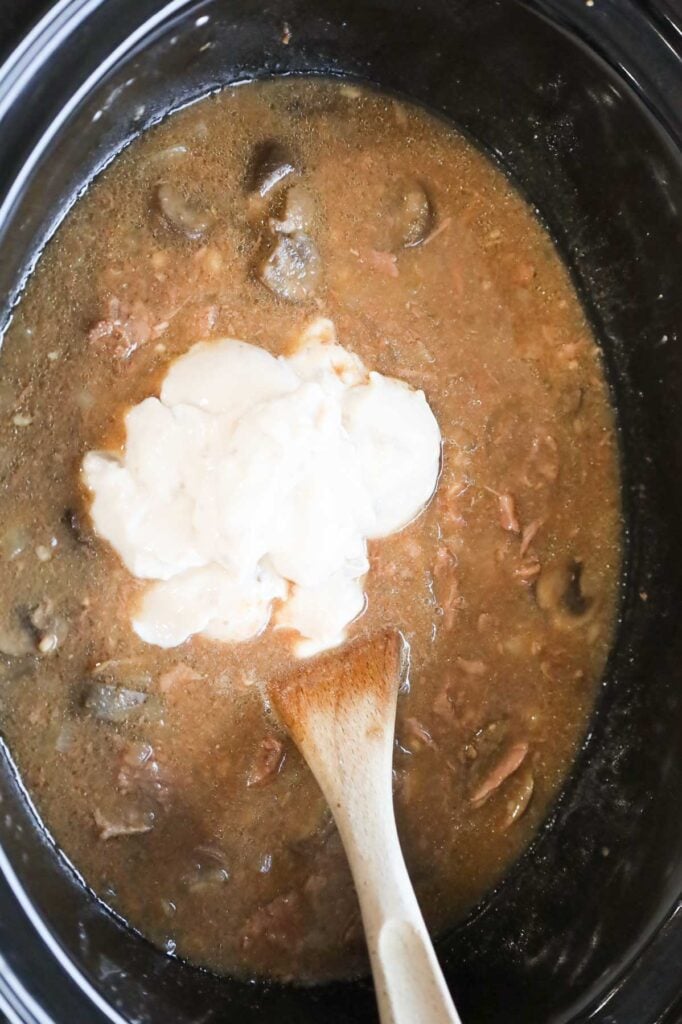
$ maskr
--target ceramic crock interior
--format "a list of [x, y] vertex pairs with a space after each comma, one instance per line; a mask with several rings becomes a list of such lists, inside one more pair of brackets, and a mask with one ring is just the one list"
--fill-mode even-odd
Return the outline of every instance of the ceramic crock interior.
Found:
[[[677, 344], [682, 160], [678, 149], [619, 74], [535, 9], [547, 5], [489, 0], [426, 0], [419, 6], [399, 0], [273, 0], [266, 7], [247, 0], [177, 1], [161, 11], [156, 0], [109, 0], [71, 6], [88, 8], [79, 24], [41, 56], [29, 96], [6, 117], [0, 200], [12, 192], [0, 213], [0, 295], [13, 296], [36, 254], [79, 190], [128, 140], [167, 111], [227, 83], [267, 74], [330, 73], [368, 80], [423, 103], [468, 132], [514, 179], [551, 230], [572, 271], [605, 353], [621, 431], [628, 556], [619, 633], [589, 738], [552, 820], [496, 893], [437, 948], [466, 1022], [582, 1020], [616, 981], [679, 899], [682, 875], [682, 816], [678, 813], [682, 767], [682, 634], [676, 626], [681, 577], [682, 445], [682, 365]], [[55, 1019], [100, 1019], [100, 1013], [56, 962], [58, 948], [73, 960], [89, 987], [127, 1020], [158, 1022], [362, 1022], [376, 1019], [369, 982], [304, 991], [220, 980], [165, 957], [127, 929], [88, 895], [37, 827], [4, 751], [0, 765], [0, 840], [24, 902], [23, 911], [7, 885], [0, 889], [0, 954], [41, 1005], [53, 1005], [55, 990], [61, 993]], [[30, 903], [56, 942], [49, 956], [24, 915]], [[42, 155], [25, 163], [41, 137]], [[281, 41], [285, 21], [292, 32], [288, 46]]]

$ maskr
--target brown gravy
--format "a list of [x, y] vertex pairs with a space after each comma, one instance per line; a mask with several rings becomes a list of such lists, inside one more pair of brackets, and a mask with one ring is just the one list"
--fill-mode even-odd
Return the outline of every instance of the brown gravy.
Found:
[[[173, 116], [130, 146], [80, 200], [47, 249], [17, 310], [0, 356], [0, 724], [43, 818], [58, 843], [101, 898], [159, 946], [218, 971], [313, 982], [365, 972], [366, 957], [353, 885], [330, 814], [306, 767], [264, 704], [262, 681], [293, 663], [286, 639], [271, 630], [249, 644], [225, 646], [196, 638], [169, 652], [146, 645], [131, 632], [126, 609], [138, 585], [91, 530], [77, 474], [85, 451], [123, 441], [122, 414], [129, 405], [155, 392], [169, 362], [199, 339], [235, 336], [279, 353], [315, 314], [332, 318], [342, 343], [372, 367], [423, 388], [444, 434], [443, 472], [437, 494], [424, 514], [401, 533], [371, 545], [367, 611], [350, 629], [353, 636], [389, 624], [404, 630], [413, 651], [409, 687], [400, 695], [394, 767], [397, 814], [406, 858], [429, 925], [437, 932], [459, 919], [494, 885], [532, 839], [563, 782], [586, 727], [613, 633], [620, 565], [620, 503], [616, 440], [599, 354], [569, 277], [545, 231], [502, 174], [465, 139], [421, 110], [356, 86], [298, 79], [229, 88]], [[289, 295], [276, 294], [259, 279], [266, 219], [280, 210], [292, 181], [302, 182], [315, 202], [307, 229], [317, 251], [318, 269]], [[274, 138], [296, 157], [293, 174], [260, 193], [249, 179], [257, 145]], [[121, 691], [145, 695], [133, 706], [110, 699]]]

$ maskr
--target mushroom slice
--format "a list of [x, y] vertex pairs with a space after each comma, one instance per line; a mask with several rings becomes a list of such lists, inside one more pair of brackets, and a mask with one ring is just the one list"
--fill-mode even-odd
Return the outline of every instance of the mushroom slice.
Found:
[[270, 251], [258, 269], [258, 275], [263, 284], [279, 297], [293, 303], [305, 302], [314, 296], [322, 276], [322, 265], [318, 249], [310, 237], [303, 232], [296, 232], [291, 235], [279, 235]]
[[263, 198], [267, 196], [283, 182], [300, 171], [290, 150], [281, 142], [274, 140], [266, 140], [256, 146], [247, 175], [247, 190], [256, 193]]
[[389, 248], [393, 251], [398, 249], [419, 246], [432, 230], [434, 217], [432, 206], [425, 188], [420, 182], [413, 178], [405, 178], [397, 181], [388, 196], [385, 216], [389, 234]]
[[279, 217], [270, 219], [270, 227], [272, 231], [285, 234], [290, 234], [309, 231], [315, 218], [316, 209], [314, 197], [311, 192], [300, 183], [293, 185], [287, 190]]
[[569, 631], [586, 625], [591, 622], [598, 607], [598, 602], [586, 584], [582, 560], [571, 558], [554, 563], [543, 568], [536, 585], [535, 595], [538, 606], [548, 614], [554, 626], [561, 631]]
[[212, 214], [195, 203], [188, 201], [178, 187], [170, 183], [161, 183], [156, 189], [156, 202], [160, 213], [165, 222], [188, 238], [195, 239], [203, 237], [213, 224], [214, 218]]
[[139, 713], [148, 699], [148, 695], [142, 692], [96, 682], [90, 685], [83, 702], [86, 710], [99, 720], [114, 723], [123, 722], [132, 715]]

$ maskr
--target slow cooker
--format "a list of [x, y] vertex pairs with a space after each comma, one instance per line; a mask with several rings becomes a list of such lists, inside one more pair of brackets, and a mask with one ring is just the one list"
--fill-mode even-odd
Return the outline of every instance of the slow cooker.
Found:
[[[677, 0], [278, 0], [63, 0], [53, 5], [3, 0], [0, 85], [0, 330], [44, 244], [87, 183], [135, 136], [168, 112], [223, 85], [264, 75], [325, 74], [369, 81], [439, 112], [466, 133], [504, 169], [547, 225], [568, 265], [604, 352], [620, 433], [627, 556], [618, 633], [586, 741], [554, 811], [533, 845], [469, 919], [438, 942], [438, 953], [466, 1024], [593, 1022], [604, 1024], [671, 1024], [682, 1019], [682, 170], [682, 8]], [[0, 747], [0, 1005], [11, 1022], [178, 1024], [363, 1024], [377, 1019], [370, 981], [305, 989], [224, 980], [160, 953], [99, 903], [42, 828], [5, 745]]]

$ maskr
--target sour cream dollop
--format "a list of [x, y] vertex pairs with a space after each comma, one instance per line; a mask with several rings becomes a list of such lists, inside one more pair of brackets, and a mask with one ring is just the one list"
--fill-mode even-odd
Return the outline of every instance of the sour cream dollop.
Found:
[[439, 471], [441, 443], [439, 427], [423, 393], [398, 380], [368, 370], [358, 357], [338, 344], [332, 322], [321, 317], [308, 326], [291, 355], [276, 357], [259, 347], [234, 339], [198, 343], [171, 365], [157, 397], [149, 397], [127, 411], [125, 452], [89, 452], [83, 460], [82, 477], [92, 496], [91, 515], [96, 532], [112, 545], [132, 575], [152, 582], [132, 612], [132, 627], [144, 641], [166, 648], [177, 646], [196, 633], [223, 642], [241, 642], [257, 636], [269, 623], [275, 601], [274, 625], [296, 631], [295, 653], [302, 657], [339, 645], [347, 627], [364, 609], [363, 580], [369, 568], [366, 540], [385, 537], [403, 527], [421, 512], [435, 489]]

